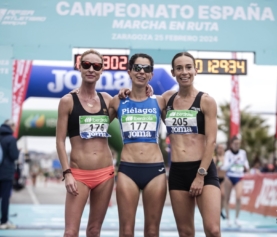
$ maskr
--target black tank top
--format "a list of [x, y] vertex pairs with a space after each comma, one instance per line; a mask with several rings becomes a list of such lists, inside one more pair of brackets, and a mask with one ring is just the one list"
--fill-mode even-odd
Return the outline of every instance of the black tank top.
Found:
[[71, 94], [73, 98], [73, 109], [71, 114], [69, 115], [68, 120], [68, 129], [67, 127], [69, 137], [79, 136], [80, 135], [79, 126], [79, 116], [82, 115], [108, 115], [108, 110], [105, 102], [101, 93], [97, 93], [98, 97], [99, 97], [100, 101], [101, 108], [99, 112], [95, 113], [90, 113], [85, 110], [81, 104], [79, 99], [76, 93], [71, 93]]
[[[202, 134], [205, 135], [205, 120], [203, 112], [201, 111], [200, 104], [201, 98], [204, 93], [203, 92], [199, 92], [196, 97], [192, 105], [191, 106], [188, 110], [191, 110], [198, 111], [197, 116], [196, 115], [197, 120], [198, 134]], [[175, 98], [178, 93], [177, 91], [176, 93], [171, 96], [167, 104], [167, 108], [166, 106], [167, 111], [172, 110], [174, 110], [173, 106], [173, 102]]]

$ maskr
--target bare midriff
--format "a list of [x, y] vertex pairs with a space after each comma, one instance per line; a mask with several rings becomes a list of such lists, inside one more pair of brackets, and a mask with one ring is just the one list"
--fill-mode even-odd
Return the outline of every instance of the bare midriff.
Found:
[[121, 161], [136, 163], [154, 163], [163, 162], [163, 157], [158, 144], [154, 143], [146, 143], [142, 142], [140, 143], [135, 143], [125, 144], [122, 151], [121, 156]]
[[72, 149], [70, 156], [70, 167], [78, 169], [90, 170], [94, 170], [104, 168], [108, 166], [112, 165], [112, 154], [109, 148], [108, 142], [108, 138], [101, 138], [83, 139], [78, 136], [75, 136], [70, 139]]
[[201, 160], [203, 157], [205, 149], [205, 136], [201, 134], [173, 134], [175, 135], [170, 135], [171, 151], [171, 161], [174, 162], [180, 162], [197, 161]]

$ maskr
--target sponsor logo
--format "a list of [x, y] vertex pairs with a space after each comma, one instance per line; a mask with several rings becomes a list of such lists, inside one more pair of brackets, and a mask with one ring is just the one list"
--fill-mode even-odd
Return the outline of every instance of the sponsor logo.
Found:
[[161, 172], [165, 169], [164, 167], [160, 169], [157, 171]]
[[201, 111], [201, 109], [196, 107], [191, 107], [191, 110], [200, 111]]
[[128, 138], [132, 138], [143, 137], [151, 137], [151, 133], [148, 131], [131, 131], [133, 132], [129, 132]]
[[171, 127], [171, 133], [192, 133], [193, 132], [191, 127]]
[[126, 119], [126, 121], [133, 121], [133, 116], [128, 116]]
[[146, 113], [153, 114], [157, 114], [157, 109], [155, 108], [146, 108], [142, 109], [138, 108], [126, 108], [122, 109], [122, 114], [148, 114]]
[[129, 100], [125, 100], [127, 101], [122, 102], [122, 104], [125, 104], [129, 102]]
[[90, 123], [92, 119], [90, 118], [86, 118], [84, 122], [89, 123]]
[[46, 17], [42, 16], [35, 16], [35, 11], [33, 10], [26, 10], [8, 9], [0, 9], [0, 24], [5, 25], [14, 25], [12, 26], [20, 25], [27, 25], [28, 22], [44, 22], [46, 19]]

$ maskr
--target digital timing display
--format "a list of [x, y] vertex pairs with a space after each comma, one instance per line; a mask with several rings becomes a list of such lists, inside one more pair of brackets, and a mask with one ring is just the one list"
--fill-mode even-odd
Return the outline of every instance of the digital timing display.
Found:
[[247, 75], [247, 60], [231, 59], [195, 59], [196, 67], [198, 70], [198, 74], [212, 74], [231, 75]]
[[[122, 70], [127, 71], [128, 69], [128, 55], [102, 55], [103, 57], [104, 70], [114, 70], [118, 71]], [[74, 57], [74, 69], [77, 70], [76, 64], [77, 65], [79, 65], [80, 64], [81, 54], [75, 54]]]

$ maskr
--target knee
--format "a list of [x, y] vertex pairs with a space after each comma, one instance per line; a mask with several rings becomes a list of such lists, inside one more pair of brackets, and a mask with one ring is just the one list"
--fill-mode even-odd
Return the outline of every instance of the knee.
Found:
[[75, 237], [79, 236], [78, 230], [68, 229], [69, 230], [65, 230], [64, 235], [64, 237]]
[[181, 237], [193, 237], [195, 236], [195, 232], [194, 228], [184, 228], [180, 229], [180, 228], [178, 229], [179, 235]]
[[211, 226], [207, 228], [206, 227], [205, 233], [206, 231], [206, 236], [213, 237], [220, 237], [220, 227], [216, 225], [212, 225], [214, 226]]
[[157, 237], [159, 236], [159, 232], [158, 228], [153, 228], [149, 227], [149, 228], [146, 227], [144, 231], [145, 237]]
[[88, 227], [86, 232], [86, 236], [89, 237], [99, 237], [100, 235], [101, 227]]
[[134, 230], [131, 228], [121, 228], [120, 232], [120, 236], [125, 237], [133, 237], [134, 235]]

